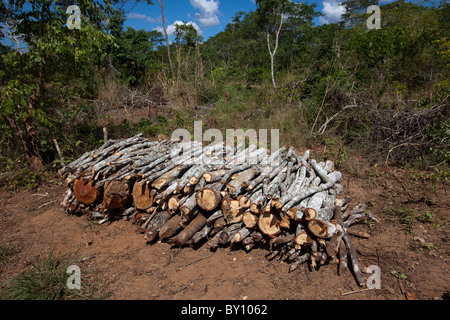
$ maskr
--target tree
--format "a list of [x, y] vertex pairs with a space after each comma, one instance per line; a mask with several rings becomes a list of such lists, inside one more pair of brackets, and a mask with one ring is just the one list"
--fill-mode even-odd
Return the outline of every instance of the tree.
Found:
[[163, 28], [165, 36], [167, 52], [168, 54], [168, 59], [171, 71], [172, 75], [174, 71], [173, 68], [173, 64], [172, 62], [170, 49], [169, 40], [165, 23], [164, 6], [164, 0], [158, 0], [160, 5], [162, 18]]
[[151, 68], [157, 61], [157, 54], [155, 49], [163, 43], [163, 35], [157, 31], [136, 30], [128, 26], [127, 29], [121, 32], [115, 39], [115, 44], [111, 52], [114, 62], [122, 78], [129, 84], [133, 86], [138, 84], [150, 67]]
[[345, 10], [344, 14], [342, 14], [342, 17], [348, 26], [353, 26], [359, 23], [365, 23], [365, 21], [369, 16], [367, 13], [367, 8], [371, 5], [379, 5], [379, 0], [347, 0], [341, 3], [344, 6]]
[[[78, 68], [95, 57], [101, 47], [101, 42], [109, 40], [102, 31], [94, 26], [101, 21], [102, 10], [98, 8], [98, 2], [79, 1], [79, 6], [83, 15], [83, 26], [81, 30], [70, 30], [64, 26], [67, 20], [67, 1], [57, 1], [35, 0], [26, 2], [22, 0], [8, 0], [5, 6], [6, 14], [2, 15], [1, 25], [8, 24], [13, 27], [11, 35], [22, 40], [26, 48], [26, 52], [12, 51], [1, 56], [2, 64], [6, 67], [0, 75], [0, 112], [2, 116], [8, 123], [22, 145], [27, 160], [32, 168], [36, 170], [43, 167], [44, 163], [39, 147], [37, 127], [38, 123], [47, 127], [51, 127], [50, 110], [51, 106], [46, 98], [46, 83], [50, 82], [49, 77], [66, 70], [75, 70], [75, 74], [79, 74]], [[73, 77], [68, 74], [66, 81]]]
[[[281, 34], [283, 29], [283, 25], [290, 25], [291, 28], [297, 28], [304, 24], [311, 24], [313, 17], [319, 15], [314, 12], [315, 4], [309, 5], [302, 3], [297, 3], [290, 0], [256, 0], [257, 8], [256, 12], [259, 25], [263, 27], [266, 31], [267, 45], [271, 60], [271, 76], [274, 89], [277, 90], [277, 87], [275, 77], [275, 57], [278, 51]], [[271, 35], [275, 38], [273, 46], [270, 39]]]
[[197, 43], [201, 42], [201, 36], [199, 36], [197, 31], [192, 24], [182, 23], [184, 24], [177, 24], [175, 30], [174, 35], [175, 33], [175, 40], [176, 44], [180, 47], [191, 48], [195, 47]]

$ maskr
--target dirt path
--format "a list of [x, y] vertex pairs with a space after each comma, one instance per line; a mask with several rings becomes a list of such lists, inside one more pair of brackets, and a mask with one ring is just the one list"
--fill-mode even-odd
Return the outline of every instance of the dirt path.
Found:
[[[10, 243], [19, 250], [0, 274], [0, 291], [5, 288], [9, 280], [29, 267], [28, 261], [39, 254], [46, 255], [54, 248], [54, 256], [64, 256], [74, 260], [88, 259], [76, 263], [81, 267], [82, 280], [97, 284], [110, 295], [105, 299], [211, 299], [216, 300], [241, 299], [256, 300], [279, 299], [399, 299], [411, 298], [420, 299], [441, 299], [447, 297], [450, 285], [448, 268], [449, 264], [448, 226], [450, 209], [449, 196], [443, 185], [437, 185], [435, 193], [431, 184], [411, 177], [411, 172], [394, 169], [369, 168], [365, 172], [362, 165], [357, 172], [344, 172], [344, 195], [352, 195], [354, 204], [364, 201], [380, 222], [375, 224], [362, 224], [357, 227], [370, 234], [370, 239], [353, 238], [362, 267], [376, 265], [381, 268], [381, 290], [362, 291], [350, 294], [346, 293], [360, 290], [351, 274], [337, 276], [335, 265], [327, 265], [312, 271], [305, 265], [292, 273], [288, 273], [289, 265], [278, 261], [268, 261], [265, 257], [267, 250], [255, 249], [248, 253], [241, 249], [220, 248], [214, 252], [204, 248], [172, 248], [167, 243], [146, 244], [137, 227], [124, 220], [98, 226], [87, 222], [85, 218], [66, 215], [58, 206], [66, 189], [62, 185], [52, 184], [40, 187], [37, 191], [21, 191], [15, 193], [0, 191], [0, 245]], [[411, 218], [410, 234], [405, 234], [405, 226], [406, 216]], [[423, 220], [425, 216], [430, 218], [428, 222]]]

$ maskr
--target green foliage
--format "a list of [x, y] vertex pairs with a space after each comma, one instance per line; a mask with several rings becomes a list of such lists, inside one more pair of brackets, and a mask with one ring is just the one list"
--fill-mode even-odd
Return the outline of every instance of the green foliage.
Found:
[[432, 163], [442, 163], [450, 165], [450, 150], [448, 147], [450, 139], [450, 129], [449, 131], [450, 124], [450, 120], [446, 119], [438, 122], [438, 123], [427, 126], [424, 130], [426, 138], [434, 147], [428, 147], [427, 154]]
[[[52, 250], [46, 257], [41, 254], [30, 262], [31, 268], [15, 277], [1, 293], [0, 299], [5, 300], [69, 300], [80, 299], [85, 300], [102, 299], [109, 294], [100, 286], [96, 283], [88, 283], [82, 280], [81, 286], [81, 290], [70, 290], [67, 286], [67, 281], [70, 275], [67, 272], [68, 267], [72, 264], [70, 260], [64, 257], [55, 258]], [[8, 248], [8, 252], [13, 249]]]
[[396, 270], [392, 270], [391, 273], [392, 275], [398, 279], [403, 280], [407, 279], [407, 276], [404, 274]]
[[[175, 70], [169, 70], [161, 32], [123, 28], [126, 17], [119, 1], [78, 1], [82, 15], [81, 30], [70, 30], [65, 26], [67, 1], [27, 1], [9, 0], [4, 2], [6, 10], [0, 16], [0, 22], [8, 22], [17, 28], [15, 36], [21, 35], [26, 48], [21, 55], [15, 46], [2, 41], [0, 48], [0, 131], [0, 159], [4, 162], [21, 152], [24, 136], [19, 133], [32, 125], [37, 137], [36, 144], [45, 163], [58, 167], [58, 158], [51, 140], [57, 138], [67, 161], [102, 144], [103, 135], [98, 120], [103, 111], [98, 102], [106, 76], [126, 87], [144, 91], [155, 85], [161, 85], [174, 104], [189, 107], [166, 118], [159, 118], [154, 123], [144, 120], [134, 123], [127, 121], [107, 128], [111, 137], [118, 138], [141, 132], [149, 136], [166, 133], [177, 127], [187, 127], [199, 114], [190, 107], [195, 105], [211, 107], [208, 123], [216, 127], [247, 127], [250, 120], [255, 127], [280, 129], [286, 142], [299, 141], [319, 136], [318, 129], [331, 118], [321, 141], [325, 141], [327, 156], [344, 165], [347, 145], [364, 146], [367, 150], [387, 154], [393, 148], [406, 143], [405, 148], [418, 143], [417, 152], [408, 153], [397, 147], [391, 154], [408, 154], [401, 161], [449, 164], [447, 114], [428, 118], [413, 130], [400, 128], [402, 123], [388, 121], [401, 112], [405, 114], [431, 110], [436, 104], [444, 108], [449, 98], [449, 3], [423, 5], [400, 0], [388, 4], [365, 0], [350, 0], [343, 3], [346, 9], [343, 22], [316, 26], [313, 22], [320, 14], [315, 5], [285, 0], [259, 0], [255, 11], [237, 12], [222, 31], [204, 41], [192, 25], [186, 23], [177, 26], [171, 49]], [[267, 40], [268, 33], [273, 48], [274, 34], [284, 16], [274, 67], [279, 90], [273, 91], [270, 85], [271, 66]], [[380, 4], [382, 15], [382, 29], [366, 30], [367, 6]], [[389, 136], [382, 136], [378, 124], [383, 124]], [[418, 141], [401, 140], [420, 133]], [[391, 144], [381, 144], [388, 138], [393, 140]], [[15, 121], [19, 129], [12, 127]]]
[[163, 39], [161, 33], [156, 31], [150, 31], [138, 30], [128, 27], [125, 31], [121, 31], [116, 38], [114, 45], [110, 52], [112, 59], [112, 63], [120, 73], [122, 78], [129, 84], [134, 86], [138, 84], [140, 80], [144, 79], [146, 72], [159, 68], [159, 64], [157, 60], [157, 54], [154, 48], [162, 44]]
[[39, 185], [41, 181], [41, 177], [27, 167], [23, 167], [22, 161], [18, 160], [14, 161], [8, 158], [6, 158], [7, 164], [4, 170], [7, 171], [12, 171], [13, 173], [12, 175], [5, 179], [4, 187], [5, 187], [9, 190], [23, 190], [21, 189], [30, 190], [35, 190]]
[[197, 31], [192, 24], [189, 24], [186, 23], [182, 24], [177, 24], [175, 30], [174, 35], [175, 33], [175, 41], [178, 47], [190, 48], [194, 48], [201, 40], [201, 36], [200, 35], [199, 36]]
[[325, 143], [324, 154], [327, 159], [334, 159], [336, 168], [338, 168], [344, 164], [347, 158], [347, 155], [346, 148], [343, 142], [339, 140], [331, 139], [325, 139]]
[[416, 222], [427, 224], [431, 224], [435, 229], [439, 229], [439, 224], [435, 215], [432, 211], [426, 211], [421, 213], [415, 208], [410, 208], [400, 207], [396, 208], [390, 209], [388, 213], [395, 217], [403, 228], [406, 235], [411, 235], [413, 232], [414, 226]]
[[417, 217], [417, 220], [423, 223], [428, 223], [432, 224], [435, 229], [439, 229], [439, 225], [435, 218], [435, 214], [434, 213], [430, 211], [427, 211], [421, 215]]
[[6, 289], [3, 298], [9, 300], [62, 300], [66, 298], [69, 293], [66, 283], [68, 277], [66, 273], [67, 268], [70, 264], [61, 260], [52, 258], [52, 253], [51, 251], [47, 257], [40, 255], [39, 259], [31, 262], [31, 270], [22, 273], [14, 279], [10, 287]]

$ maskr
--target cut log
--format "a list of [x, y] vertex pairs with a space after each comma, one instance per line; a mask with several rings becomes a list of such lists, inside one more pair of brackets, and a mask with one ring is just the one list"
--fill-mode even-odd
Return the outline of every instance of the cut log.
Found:
[[170, 197], [167, 201], [167, 211], [172, 215], [176, 213], [179, 208], [180, 200], [180, 195]]
[[83, 179], [85, 178], [82, 178], [75, 180], [73, 187], [73, 191], [76, 198], [80, 203], [87, 205], [91, 205], [98, 201], [100, 196], [100, 192], [94, 187], [92, 181], [88, 180]]
[[183, 166], [178, 166], [167, 172], [157, 179], [152, 183], [152, 187], [156, 189], [156, 190], [160, 190], [164, 187], [165, 187], [170, 183], [177, 178], [183, 169]]
[[256, 168], [250, 168], [242, 172], [238, 175], [236, 179], [233, 180], [226, 185], [228, 191], [233, 197], [237, 197], [250, 180], [254, 177], [260, 172]]
[[295, 236], [294, 241], [296, 245], [296, 248], [300, 249], [306, 245], [308, 245], [312, 243], [312, 239], [310, 235], [305, 231], [299, 233]]
[[358, 260], [356, 250], [351, 240], [349, 235], [345, 232], [344, 231], [343, 239], [345, 243], [350, 259], [354, 275], [358, 285], [363, 288], [365, 284], [365, 282], [360, 269]]
[[211, 235], [214, 235], [220, 232], [226, 225], [227, 224], [223, 216], [221, 217], [220, 217], [214, 221], [213, 230], [211, 231]]
[[245, 226], [249, 229], [251, 229], [255, 227], [258, 223], [258, 217], [255, 215], [250, 211], [246, 211], [243, 215], [243, 222]]
[[150, 187], [148, 182], [144, 181], [139, 181], [134, 184], [133, 191], [132, 190], [133, 201], [137, 209], [140, 210], [144, 211], [152, 207], [156, 191], [151, 192], [153, 191]]
[[188, 245], [192, 245], [196, 244], [207, 237], [213, 227], [213, 223], [209, 223], [207, 222], [205, 226], [193, 236], [190, 240], [185, 243]]
[[72, 189], [68, 188], [70, 189], [67, 189], [66, 193], [61, 203], [60, 204], [61, 208], [65, 209], [67, 208], [69, 204], [69, 201], [73, 196], [74, 198]]
[[126, 181], [113, 180], [105, 184], [105, 189], [103, 197], [102, 207], [103, 209], [112, 210], [119, 209], [124, 207], [131, 203], [132, 199], [130, 192], [130, 182]]
[[240, 228], [242, 227], [240, 223], [236, 223], [236, 224], [231, 225], [224, 228], [213, 236], [208, 242], [207, 244], [210, 249], [214, 249], [214, 248], [218, 247], [219, 244], [225, 244], [231, 241], [231, 240]]
[[173, 243], [179, 246], [183, 246], [185, 244], [198, 232], [205, 226], [207, 222], [207, 218], [203, 213], [199, 213], [180, 233], [169, 241], [171, 243]]
[[341, 241], [339, 245], [338, 256], [339, 260], [338, 273], [340, 275], [344, 275], [348, 270], [348, 257], [346, 247], [343, 241]]
[[197, 192], [196, 199], [197, 203], [199, 207], [206, 211], [212, 211], [217, 208], [222, 200], [222, 196], [220, 192], [224, 186], [221, 182], [217, 182], [210, 185]]
[[220, 232], [218, 239], [220, 244], [224, 245], [230, 242], [233, 238], [238, 232], [242, 227], [243, 226], [239, 223], [237, 223], [230, 226], [229, 226]]
[[217, 210], [219, 211], [214, 212], [207, 220], [208, 223], [213, 222], [218, 219], [222, 217], [223, 217], [222, 211], [221, 210]]
[[369, 239], [370, 238], [370, 234], [366, 233], [366, 232], [355, 230], [347, 230], [347, 232], [350, 236], [351, 235], [365, 239]]
[[232, 239], [231, 240], [231, 244], [237, 243], [241, 242], [251, 234], [249, 233], [251, 233], [249, 229], [245, 227], [239, 229]]
[[294, 240], [295, 236], [294, 234], [286, 234], [288, 235], [280, 236], [279, 236], [270, 240], [270, 244], [274, 246], [286, 244]]
[[225, 219], [228, 224], [231, 224], [241, 222], [243, 218], [243, 213], [245, 212], [245, 208], [241, 208], [240, 205], [239, 200], [232, 199], [232, 198], [227, 195], [222, 201], [221, 208]]
[[215, 171], [204, 173], [203, 177], [204, 177], [207, 183], [209, 183], [220, 182], [227, 172], [227, 170], [217, 170], [219, 171]]
[[144, 237], [148, 242], [152, 242], [153, 241], [158, 237], [159, 233], [159, 232], [162, 227], [172, 216], [166, 211], [162, 211], [155, 215], [147, 227], [148, 231], [145, 232], [145, 236]]
[[277, 215], [276, 215], [271, 212], [265, 212], [260, 215], [258, 222], [258, 226], [261, 231], [265, 234], [270, 236], [273, 237], [277, 235], [281, 232], [280, 224], [280, 220]]
[[280, 222], [280, 227], [286, 229], [290, 229], [290, 220], [291, 220], [289, 216], [287, 214], [285, 215], [284, 215]]
[[336, 225], [328, 221], [325, 221], [317, 219], [312, 219], [314, 220], [309, 221], [308, 226], [309, 231], [315, 235], [317, 237], [321, 239], [326, 239], [331, 238], [336, 231]]
[[324, 192], [320, 192], [313, 195], [308, 202], [307, 207], [304, 212], [304, 216], [305, 220], [309, 221], [315, 218], [321, 207], [328, 192], [326, 191], [322, 191]]
[[180, 207], [181, 216], [183, 217], [183, 222], [186, 222], [190, 220], [193, 216], [195, 212], [196, 206], [197, 208], [196, 194], [191, 194], [188, 198]]
[[173, 236], [174, 235], [182, 228], [181, 223], [182, 219], [180, 215], [174, 215], [162, 226], [159, 232], [159, 237], [162, 239], [167, 239]]
[[339, 171], [334, 171], [328, 175], [328, 182], [323, 184], [317, 185], [316, 187], [317, 181], [321, 182], [320, 181], [321, 178], [319, 177], [314, 178], [310, 186], [292, 199], [283, 207], [283, 211], [287, 211], [291, 207], [295, 206], [305, 199], [310, 197], [318, 193], [329, 190], [331, 188], [338, 182], [342, 180], [342, 175]]
[[248, 209], [250, 208], [251, 202], [250, 198], [249, 198], [244, 195], [241, 195], [237, 197], [237, 199], [239, 202], [239, 206], [243, 209]]
[[67, 208], [67, 212], [70, 214], [77, 214], [77, 213], [79, 209], [80, 205], [79, 201], [75, 198], [74, 198], [72, 202], [70, 202]]

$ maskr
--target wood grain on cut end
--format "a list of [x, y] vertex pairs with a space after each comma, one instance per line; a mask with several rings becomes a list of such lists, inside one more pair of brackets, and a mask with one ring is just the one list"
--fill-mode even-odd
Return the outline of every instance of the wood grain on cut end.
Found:
[[113, 210], [122, 208], [128, 205], [132, 201], [132, 197], [130, 195], [129, 184], [124, 181], [118, 181], [114, 180], [107, 183], [105, 187], [103, 198], [102, 207], [109, 210]]
[[245, 209], [241, 208], [238, 200], [233, 199], [227, 196], [222, 201], [222, 206], [221, 206], [224, 217], [227, 223], [230, 224], [241, 222], [242, 222], [243, 216], [244, 211], [245, 213]]
[[88, 180], [83, 180], [85, 179], [81, 178], [74, 181], [73, 191], [76, 198], [79, 202], [86, 205], [90, 205], [95, 203], [99, 198], [100, 194], [98, 190], [93, 186], [92, 181]]
[[274, 214], [270, 212], [264, 212], [260, 215], [259, 219], [258, 224], [260, 230], [265, 234], [270, 236], [274, 236], [278, 235], [281, 231], [280, 224], [280, 219]]
[[310, 221], [314, 219], [316, 217], [317, 213], [315, 209], [310, 208], [306, 208], [304, 212], [304, 216], [303, 216], [305, 220]]
[[198, 206], [201, 208], [206, 211], [211, 211], [217, 208], [220, 203], [222, 200], [222, 196], [221, 192], [220, 192], [223, 185], [220, 183], [215, 183], [197, 192], [196, 198]]
[[324, 221], [320, 220], [314, 220], [316, 219], [309, 221], [308, 226], [309, 231], [315, 235], [317, 237], [323, 239], [328, 237], [328, 227], [326, 223]]
[[295, 244], [301, 247], [312, 242], [312, 239], [309, 234], [305, 231], [304, 231], [295, 236], [294, 240]]
[[132, 195], [133, 197], [133, 201], [135, 205], [138, 210], [147, 210], [151, 207], [152, 207], [154, 199], [154, 195], [150, 192], [152, 191], [148, 183], [147, 183], [143, 181], [139, 182], [136, 182], [133, 187]]
[[257, 225], [258, 221], [258, 217], [251, 212], [250, 211], [246, 211], [243, 215], [243, 222], [245, 226], [249, 229], [251, 229], [255, 227]]
[[179, 194], [178, 196], [174, 196], [170, 197], [168, 201], [167, 202], [167, 210], [169, 213], [170, 214], [175, 214], [176, 212], [179, 208]]

